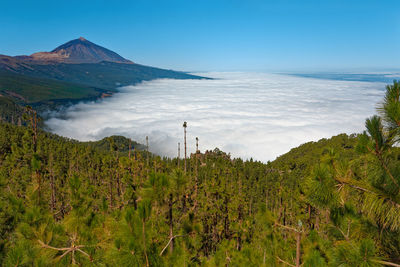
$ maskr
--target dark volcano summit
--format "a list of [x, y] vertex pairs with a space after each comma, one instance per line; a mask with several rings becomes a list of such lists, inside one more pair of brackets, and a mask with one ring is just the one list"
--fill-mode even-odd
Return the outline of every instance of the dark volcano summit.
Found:
[[47, 54], [57, 54], [64, 62], [69, 63], [97, 63], [103, 61], [115, 62], [120, 63], [134, 63], [122, 57], [116, 53], [110, 50], [93, 43], [89, 41], [82, 37], [72, 40], [56, 48]]

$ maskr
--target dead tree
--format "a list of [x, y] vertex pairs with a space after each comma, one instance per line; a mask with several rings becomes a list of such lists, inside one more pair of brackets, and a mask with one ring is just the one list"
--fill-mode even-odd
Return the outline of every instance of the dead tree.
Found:
[[180, 144], [178, 141], [178, 169], [180, 166]]
[[186, 135], [187, 122], [186, 121], [183, 123], [184, 133], [184, 171], [186, 174], [187, 166], [187, 150]]

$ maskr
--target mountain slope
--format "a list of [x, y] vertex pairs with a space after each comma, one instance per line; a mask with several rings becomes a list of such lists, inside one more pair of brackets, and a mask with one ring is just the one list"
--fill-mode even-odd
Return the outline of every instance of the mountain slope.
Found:
[[108, 90], [113, 90], [117, 87], [137, 84], [142, 81], [146, 81], [163, 78], [180, 79], [202, 79], [203, 77], [192, 75], [182, 72], [155, 68], [137, 64], [127, 64], [103, 61], [99, 63], [69, 64], [64, 63], [56, 64], [31, 64], [27, 66], [20, 63], [16, 69], [8, 71], [17, 74], [21, 74], [26, 76], [49, 79], [68, 82]]
[[46, 101], [47, 102], [56, 99], [70, 99], [68, 100], [87, 98], [94, 98], [104, 91], [88, 86], [74, 84], [72, 83], [45, 78], [40, 78], [17, 74], [7, 71], [0, 70], [0, 94], [2, 94], [13, 98], [18, 103], [22, 103], [29, 104]]
[[124, 64], [104, 61], [100, 63], [70, 64], [63, 63], [59, 64], [40, 64], [25, 66], [19, 64], [16, 73], [28, 76], [62, 81], [109, 90], [113, 90], [117, 87], [137, 84], [142, 81], [146, 81], [158, 78], [189, 79], [198, 79], [203, 77], [191, 75], [186, 73], [150, 67], [137, 64]]

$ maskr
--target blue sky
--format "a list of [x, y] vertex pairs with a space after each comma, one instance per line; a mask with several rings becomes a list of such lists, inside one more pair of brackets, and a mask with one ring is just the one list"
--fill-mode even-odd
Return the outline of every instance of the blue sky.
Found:
[[150, 0], [124, 1], [119, 0], [107, 1], [72, 0], [68, 1], [41, 1], [1, 0], [0, 5], [0, 54], [14, 55], [29, 54], [40, 51], [48, 51], [65, 42], [82, 36], [91, 41], [115, 51], [121, 55], [138, 63], [166, 68], [190, 71], [345, 71], [359, 70], [372, 71], [400, 68], [400, 1], [383, 0], [377, 1], [334, 0], [302, 1], [276, 0], [272, 1], [240, 0], [214, 0], [154, 1]]

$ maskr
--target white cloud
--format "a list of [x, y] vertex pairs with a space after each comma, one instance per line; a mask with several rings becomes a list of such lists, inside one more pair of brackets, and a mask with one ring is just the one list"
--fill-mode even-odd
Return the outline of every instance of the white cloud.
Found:
[[195, 137], [199, 136], [200, 150], [219, 148], [235, 157], [252, 158], [263, 161], [272, 160], [278, 156], [303, 143], [342, 133], [361, 132], [364, 128], [365, 118], [375, 113], [375, 104], [382, 99], [384, 84], [363, 82], [326, 80], [262, 73], [202, 73], [201, 75], [218, 78], [214, 80], [180, 80], [162, 79], [122, 88], [120, 92], [112, 97], [95, 102], [78, 104], [66, 110], [67, 120], [53, 117], [47, 121], [47, 125], [57, 134], [80, 140], [97, 140], [110, 135], [123, 135], [143, 143], [148, 134], [151, 151], [162, 155], [173, 156], [177, 155], [177, 143], [183, 140], [183, 122], [188, 121], [188, 150], [192, 153], [195, 149]]

